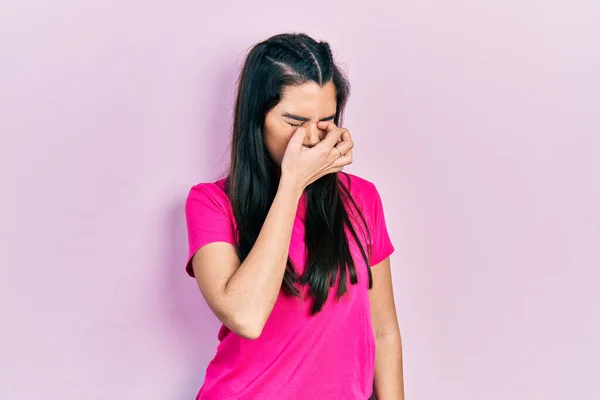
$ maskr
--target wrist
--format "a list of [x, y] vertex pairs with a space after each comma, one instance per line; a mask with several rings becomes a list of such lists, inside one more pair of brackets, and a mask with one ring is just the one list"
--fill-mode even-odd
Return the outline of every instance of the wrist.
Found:
[[297, 181], [297, 180], [287, 176], [284, 173], [280, 178], [279, 184], [278, 191], [286, 193], [293, 196], [295, 199], [299, 200], [304, 190], [304, 186]]

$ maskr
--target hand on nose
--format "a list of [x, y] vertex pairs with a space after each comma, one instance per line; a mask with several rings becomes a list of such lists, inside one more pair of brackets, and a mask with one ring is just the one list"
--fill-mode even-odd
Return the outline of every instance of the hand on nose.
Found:
[[[300, 126], [294, 133], [289, 141], [281, 163], [282, 180], [286, 180], [293, 186], [303, 189], [314, 181], [327, 174], [341, 172], [346, 165], [352, 164], [352, 151], [353, 143], [349, 131], [345, 128], [339, 128], [332, 122], [321, 124], [325, 131], [322, 140], [319, 136], [319, 130], [312, 130]], [[305, 149], [312, 146], [312, 149]]]
[[318, 144], [321, 141], [325, 134], [325, 130], [322, 130], [317, 127], [317, 124], [312, 124], [306, 127], [307, 131], [307, 134], [305, 138], [304, 146], [311, 148]]

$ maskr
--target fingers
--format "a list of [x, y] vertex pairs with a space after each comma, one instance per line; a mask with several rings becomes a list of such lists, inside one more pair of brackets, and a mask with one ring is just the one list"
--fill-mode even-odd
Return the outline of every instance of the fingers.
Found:
[[353, 141], [347, 128], [338, 128], [333, 121], [320, 121], [317, 125], [318, 129], [323, 129], [327, 131], [326, 137], [316, 146], [331, 156], [329, 157], [336, 158], [345, 154], [353, 148]]
[[[344, 166], [351, 164], [353, 161], [352, 149], [342, 156], [338, 156], [333, 162], [330, 167], [332, 169], [337, 169], [341, 170]], [[338, 152], [334, 150], [336, 153]]]
[[352, 163], [353, 159], [352, 149], [337, 159], [334, 163], [334, 164], [343, 165], [348, 165]]
[[340, 128], [332, 121], [320, 121], [317, 125], [318, 128], [327, 131], [325, 138], [314, 147], [319, 147], [327, 153], [331, 160], [331, 164], [327, 169], [327, 173], [334, 173], [343, 170], [343, 167], [352, 163], [353, 159], [352, 149], [354, 146], [350, 132], [345, 128]]
[[344, 128], [340, 129], [343, 133], [340, 140], [331, 150], [329, 156], [333, 164], [338, 165], [346, 165], [352, 163], [352, 156], [351, 151], [354, 145], [348, 130]]
[[325, 138], [314, 147], [326, 148], [330, 149], [334, 147], [340, 138], [343, 132], [337, 127], [333, 121], [319, 121], [317, 125], [318, 129], [323, 129], [327, 131]]
[[340, 130], [342, 130], [341, 141], [337, 142], [338, 143], [334, 146], [338, 149], [339, 149], [342, 155], [348, 153], [352, 149], [354, 145], [349, 132], [347, 129], [343, 128]]
[[318, 121], [317, 126], [319, 129], [323, 130], [327, 130], [334, 129], [334, 127], [336, 127], [334, 122], [332, 121]]
[[300, 149], [302, 146], [304, 142], [307, 133], [307, 129], [302, 126], [297, 128], [292, 136], [289, 141], [288, 146], [291, 144], [293, 146]]

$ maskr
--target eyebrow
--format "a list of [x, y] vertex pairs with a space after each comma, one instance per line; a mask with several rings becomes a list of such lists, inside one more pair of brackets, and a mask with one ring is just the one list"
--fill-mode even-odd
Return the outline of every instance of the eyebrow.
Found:
[[[292, 114], [285, 112], [287, 113], [282, 114], [282, 116], [288, 118], [299, 121], [303, 121], [304, 122], [309, 120], [309, 118], [304, 117]], [[319, 121], [327, 121], [332, 120], [335, 118], [335, 114], [332, 115], [325, 118], [320, 119]]]

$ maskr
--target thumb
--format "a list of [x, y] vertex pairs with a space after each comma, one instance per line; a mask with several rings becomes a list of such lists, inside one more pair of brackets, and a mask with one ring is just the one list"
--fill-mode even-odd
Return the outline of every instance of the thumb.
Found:
[[301, 126], [302, 127], [298, 127], [290, 139], [288, 146], [290, 145], [295, 147], [301, 149], [305, 139], [307, 133], [307, 129], [306, 128]]

